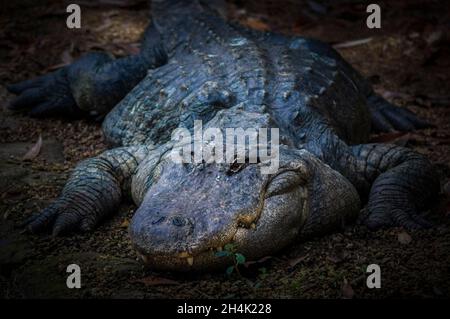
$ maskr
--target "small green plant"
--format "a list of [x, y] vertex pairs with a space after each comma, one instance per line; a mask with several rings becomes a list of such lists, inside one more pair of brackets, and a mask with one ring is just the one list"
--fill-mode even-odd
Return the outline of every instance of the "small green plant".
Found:
[[258, 269], [259, 271], [259, 276], [261, 279], [265, 279], [268, 275], [267, 268], [263, 267], [262, 267]]
[[233, 265], [230, 265], [226, 270], [227, 275], [231, 275], [235, 270], [240, 276], [239, 268], [239, 265], [243, 265], [246, 261], [246, 259], [244, 255], [240, 253], [238, 253], [236, 247], [231, 243], [225, 245], [223, 250], [216, 252], [215, 256], [220, 257], [232, 257], [233, 261]]

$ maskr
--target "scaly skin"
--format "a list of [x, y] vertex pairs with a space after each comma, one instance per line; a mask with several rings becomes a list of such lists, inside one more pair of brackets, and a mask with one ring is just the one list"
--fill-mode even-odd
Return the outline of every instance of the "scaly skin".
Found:
[[[274, 253], [294, 241], [325, 233], [358, 216], [362, 202], [368, 200], [368, 213], [364, 221], [371, 229], [395, 225], [410, 228], [430, 226], [418, 213], [427, 208], [439, 188], [437, 177], [426, 158], [405, 148], [390, 145], [366, 144], [371, 128], [380, 131], [417, 129], [427, 125], [405, 109], [394, 106], [375, 94], [368, 83], [329, 46], [314, 40], [252, 31], [228, 24], [216, 14], [215, 9], [194, 1], [154, 1], [152, 23], [146, 30], [140, 55], [114, 60], [106, 54], [94, 53], [55, 73], [10, 86], [10, 90], [20, 96], [12, 103], [11, 108], [31, 110], [31, 115], [106, 116], [102, 127], [106, 139], [114, 148], [77, 166], [58, 200], [42, 213], [27, 222], [27, 229], [36, 233], [51, 228], [55, 236], [70, 231], [90, 231], [105, 216], [115, 211], [125, 193], [130, 193], [138, 208], [130, 225], [130, 237], [136, 249], [147, 263], [155, 268], [177, 270], [214, 268], [229, 263], [226, 259], [215, 257], [214, 251], [233, 241], [237, 249], [251, 259]], [[202, 120], [204, 127], [231, 128], [280, 128], [280, 168], [272, 175], [262, 175], [260, 169], [265, 163], [245, 163], [237, 170], [224, 163], [176, 164], [169, 158], [172, 147], [171, 134], [175, 128], [193, 129], [194, 120]]]

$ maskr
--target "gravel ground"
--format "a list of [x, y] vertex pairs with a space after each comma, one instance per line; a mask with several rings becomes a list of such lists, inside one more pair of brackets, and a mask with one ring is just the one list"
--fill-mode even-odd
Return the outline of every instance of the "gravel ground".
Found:
[[[118, 56], [135, 53], [139, 49], [138, 40], [148, 20], [148, 9], [145, 4], [118, 6], [82, 6], [82, 28], [76, 31], [65, 28], [65, 6], [56, 1], [28, 1], [1, 4], [0, 26], [0, 153], [0, 297], [5, 298], [71, 298], [75, 297], [96, 298], [325, 298], [449, 297], [450, 293], [450, 95], [448, 4], [420, 1], [397, 1], [395, 5], [383, 3], [382, 30], [370, 30], [365, 27], [365, 6], [344, 2], [334, 5], [321, 6], [314, 2], [267, 2], [257, 5], [255, 1], [230, 3], [229, 18], [253, 28], [315, 37], [333, 44], [360, 39], [372, 39], [365, 43], [339, 49], [342, 55], [372, 81], [377, 91], [393, 102], [407, 107], [432, 123], [436, 127], [408, 134], [388, 134], [371, 137], [373, 141], [390, 142], [407, 146], [427, 155], [440, 171], [442, 190], [439, 200], [428, 216], [437, 226], [428, 230], [409, 232], [395, 228], [373, 233], [360, 226], [348, 226], [340, 232], [291, 246], [278, 254], [242, 267], [240, 274], [189, 274], [157, 273], [143, 267], [131, 248], [127, 228], [134, 209], [132, 204], [124, 204], [116, 215], [102, 223], [94, 233], [57, 238], [20, 234], [19, 224], [29, 215], [44, 208], [58, 195], [71, 169], [81, 160], [95, 155], [105, 150], [99, 123], [80, 120], [69, 122], [62, 119], [33, 119], [6, 111], [6, 106], [12, 97], [5, 89], [6, 84], [47, 72], [71, 61], [88, 50], [107, 50]], [[66, 266], [72, 263], [80, 264], [82, 271], [82, 289], [66, 289]], [[382, 272], [382, 289], [366, 288], [366, 266], [373, 263], [379, 264]], [[37, 141], [40, 134], [43, 140], [40, 155], [25, 162], [22, 157]]]

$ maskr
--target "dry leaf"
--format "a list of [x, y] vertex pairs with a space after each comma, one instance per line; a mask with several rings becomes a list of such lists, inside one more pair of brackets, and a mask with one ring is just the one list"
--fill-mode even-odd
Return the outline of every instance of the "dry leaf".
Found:
[[395, 91], [383, 90], [379, 92], [386, 100], [399, 99], [405, 100], [409, 100], [412, 98], [411, 95], [401, 92]]
[[120, 227], [123, 228], [128, 228], [130, 224], [130, 221], [127, 219], [126, 219], [121, 223]]
[[425, 40], [429, 46], [431, 46], [437, 43], [443, 39], [444, 34], [442, 30], [437, 30], [428, 35]]
[[403, 232], [398, 233], [398, 241], [402, 244], [408, 244], [412, 241], [412, 237], [405, 231], [401, 231]]
[[66, 63], [61, 63], [53, 65], [52, 65], [46, 68], [45, 68], [43, 73], [46, 73], [54, 71], [59, 69], [67, 65]]
[[33, 145], [23, 157], [22, 160], [32, 160], [38, 156], [40, 152], [42, 145], [42, 137], [43, 136], [39, 135], [37, 142]]
[[101, 32], [109, 28], [113, 25], [113, 21], [109, 18], [108, 17], [105, 19], [103, 19], [102, 24], [99, 26], [93, 29], [96, 32]]
[[150, 286], [167, 285], [178, 285], [179, 283], [177, 281], [162, 277], [150, 276], [148, 277], [143, 277], [145, 278], [135, 280], [134, 282], [142, 283], [146, 286]]
[[265, 23], [262, 21], [258, 19], [253, 17], [249, 17], [246, 22], [247, 26], [248, 26], [253, 29], [261, 31], [267, 31], [269, 30], [269, 26]]
[[361, 39], [357, 40], [349, 41], [344, 42], [333, 45], [334, 48], [347, 48], [365, 44], [370, 42], [373, 39], [371, 38], [364, 38], [366, 39]]
[[341, 291], [342, 293], [342, 297], [345, 299], [351, 299], [354, 297], [354, 293], [355, 294], [353, 289], [349, 282], [348, 282], [346, 278], [344, 278], [344, 280]]

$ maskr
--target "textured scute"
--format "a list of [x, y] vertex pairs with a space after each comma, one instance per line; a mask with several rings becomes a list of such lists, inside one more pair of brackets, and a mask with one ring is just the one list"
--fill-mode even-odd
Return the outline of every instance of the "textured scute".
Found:
[[114, 145], [126, 145], [146, 143], [159, 144], [164, 143], [170, 138], [170, 132], [179, 126], [191, 128], [195, 120], [210, 121], [218, 110], [239, 107], [248, 112], [267, 114], [271, 119], [272, 125], [278, 127], [283, 134], [289, 137], [291, 144], [296, 145], [304, 134], [319, 121], [334, 129], [341, 138], [351, 144], [365, 142], [370, 130], [370, 118], [365, 99], [371, 90], [369, 84], [328, 45], [314, 40], [250, 32], [239, 27], [230, 26], [220, 19], [201, 9], [191, 14], [184, 14], [181, 20], [172, 14], [165, 13], [156, 17], [163, 36], [164, 47], [168, 48], [170, 58], [167, 64], [149, 71], [144, 79], [109, 113], [104, 124], [105, 137]]

